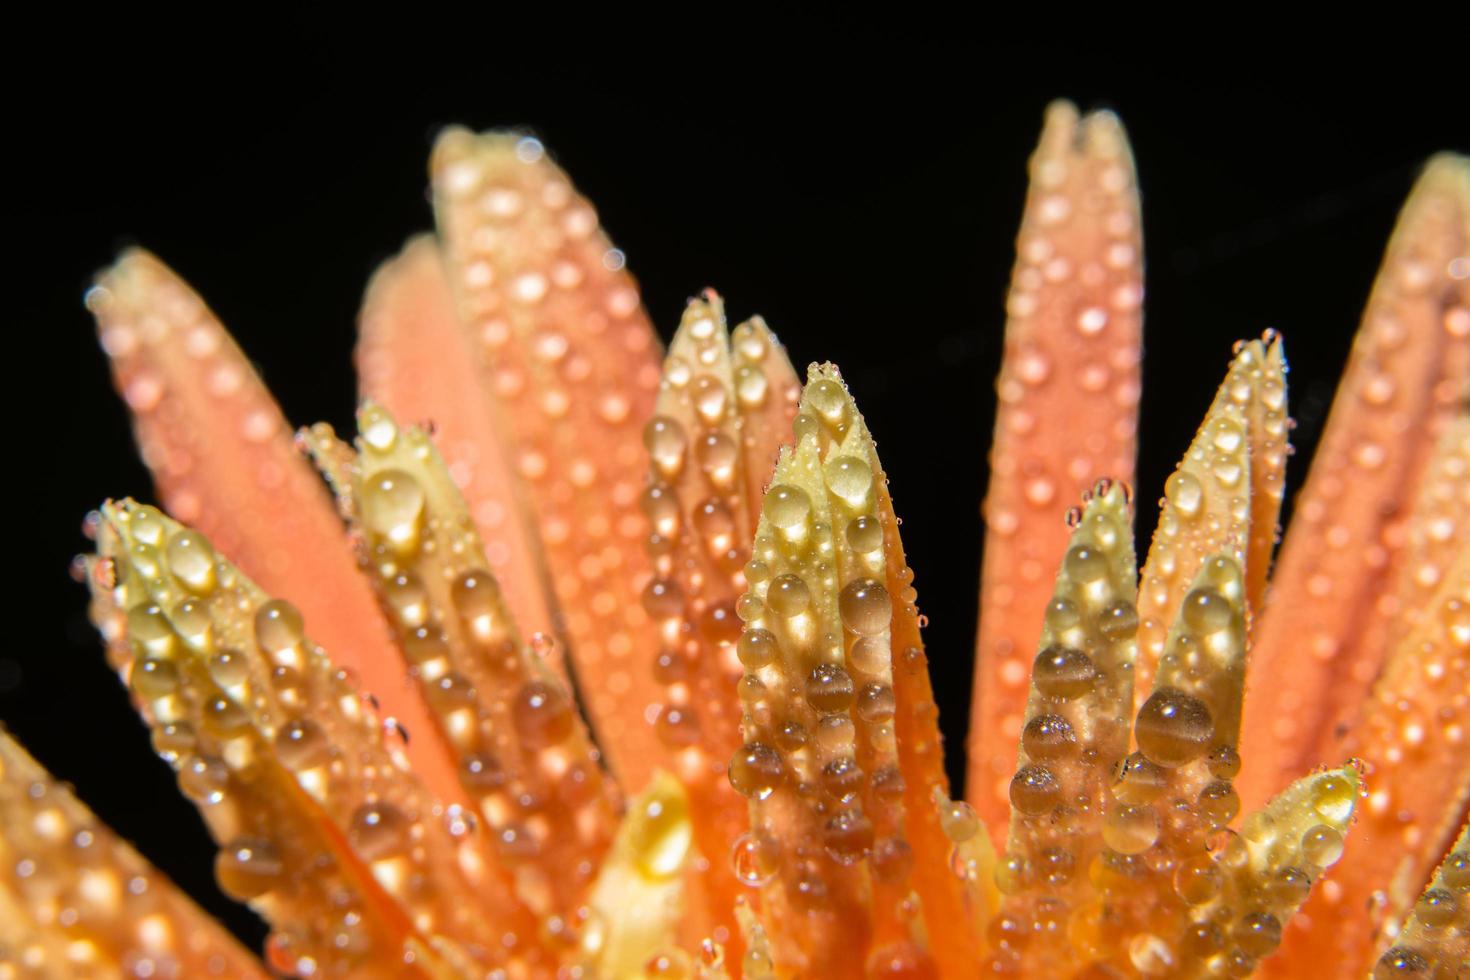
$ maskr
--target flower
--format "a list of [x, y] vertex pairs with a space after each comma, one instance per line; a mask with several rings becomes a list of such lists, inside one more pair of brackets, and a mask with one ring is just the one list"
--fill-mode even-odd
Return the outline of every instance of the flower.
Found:
[[[949, 796], [913, 585], [885, 475], [866, 425], [835, 366], [812, 365], [802, 386], [774, 335], [758, 318], [729, 329], [715, 293], [693, 299], [665, 356], [595, 215], [533, 138], [449, 131], [431, 164], [441, 235], [412, 241], [370, 284], [361, 323], [359, 435], [351, 446], [322, 424], [293, 435], [238, 348], [190, 290], [147, 253], [127, 252], [87, 296], [167, 510], [109, 501], [92, 522], [98, 552], [83, 562], [97, 624], [163, 755], [219, 842], [219, 884], [269, 921], [268, 967], [297, 975], [566, 976], [1117, 976], [1438, 974], [1470, 954], [1466, 819], [1470, 760], [1462, 745], [1470, 702], [1470, 418], [1470, 167], [1449, 155], [1432, 160], [1403, 213], [1291, 531], [1268, 583], [1289, 433], [1281, 337], [1241, 343], [1195, 441], [1165, 486], [1159, 526], [1139, 576], [1130, 533], [1142, 303], [1138, 207], [1128, 147], [1116, 118], [1049, 110], [1018, 245], [992, 464], [968, 804]], [[4, 737], [0, 737], [2, 942], [16, 971], [259, 976], [263, 968]]]

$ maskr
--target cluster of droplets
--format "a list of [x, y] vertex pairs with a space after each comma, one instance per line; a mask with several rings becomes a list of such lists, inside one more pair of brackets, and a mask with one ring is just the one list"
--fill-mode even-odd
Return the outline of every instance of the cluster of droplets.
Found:
[[1470, 828], [1465, 828], [1424, 892], [1420, 896], [1404, 928], [1391, 947], [1381, 955], [1373, 969], [1372, 980], [1437, 980], [1441, 977], [1461, 977], [1470, 966]]
[[795, 380], [772, 392], [773, 380], [791, 372], [772, 335], [758, 319], [742, 323], [727, 335], [720, 300], [711, 294], [691, 302], [667, 359], [656, 415], [645, 425], [643, 437], [650, 461], [650, 481], [640, 501], [649, 526], [646, 547], [655, 572], [642, 594], [643, 608], [659, 628], [660, 650], [653, 665], [654, 677], [667, 694], [657, 722], [658, 736], [671, 751], [707, 748], [719, 754], [739, 723], [726, 692], [738, 677], [733, 651], [741, 629], [734, 602], [743, 585], [758, 498], [758, 473], [783, 437], [784, 422], [794, 410]]
[[1166, 481], [1157, 528], [1140, 581], [1140, 684], [1145, 684], [1165, 654], [1164, 646], [1174, 613], [1191, 584], [1194, 572], [1208, 556], [1229, 544], [1239, 552], [1249, 574], [1245, 592], [1253, 609], [1264, 594], [1265, 572], [1277, 535], [1277, 515], [1283, 494], [1288, 430], [1285, 388], [1285, 365], [1279, 340], [1272, 333], [1260, 341], [1238, 345], [1229, 372], [1184, 459]]
[[[736, 650], [745, 672], [739, 683], [745, 741], [729, 762], [729, 783], [751, 802], [751, 833], [736, 846], [736, 873], [745, 883], [762, 886], [768, 924], [774, 910], [793, 909], [816, 928], [852, 930], [849, 940], [833, 939], [825, 969], [863, 969], [864, 936], [882, 932], [883, 920], [902, 921], [917, 914], [912, 902], [901, 901], [914, 860], [904, 833], [903, 781], [896, 739], [892, 641], [895, 610], [912, 618], [912, 592], [895, 597], [888, 590], [888, 549], [880, 512], [880, 473], [867, 430], [833, 368], [813, 366], [794, 424], [796, 447], [783, 451], [765, 498], [752, 556], [744, 571], [749, 588], [735, 606], [745, 626]], [[927, 955], [902, 939], [877, 951], [867, 967], [880, 960], [910, 970], [927, 969]], [[872, 910], [853, 906], [867, 876], [873, 884]]]
[[[1160, 636], [1158, 621], [1142, 621], [1133, 601], [1133, 560], [1126, 495], [1104, 482], [1067, 519], [1073, 533], [1046, 614], [1021, 741], [1021, 761], [1009, 787], [1013, 818], [1006, 853], [996, 868], [996, 884], [1006, 897], [989, 927], [992, 968], [1001, 971], [1111, 966], [1148, 976], [1246, 976], [1281, 942], [1282, 930], [1324, 868], [1336, 862], [1356, 803], [1358, 772], [1350, 768], [1306, 777], [1232, 831], [1242, 804], [1232, 782], [1240, 770], [1239, 735], [1253, 569], [1260, 522], [1273, 530], [1285, 427], [1279, 379], [1279, 349], [1244, 345], [1191, 451], [1169, 482], [1159, 531], [1141, 581], [1155, 615], [1171, 626]], [[1251, 486], [1259, 478], [1267, 500], [1254, 512]], [[1149, 695], [1134, 714], [1135, 682], [1148, 684]], [[1053, 932], [1067, 935], [1066, 945], [1036, 941]]]
[[474, 830], [475, 814], [484, 820], [496, 863], [507, 871], [517, 896], [538, 918], [545, 943], [565, 955], [580, 949], [583, 927], [593, 914], [585, 899], [614, 825], [615, 801], [566, 686], [545, 662], [551, 640], [538, 636], [524, 643], [493, 577], [474, 526], [445, 466], [422, 429], [401, 429], [384, 409], [371, 403], [361, 410], [359, 445], [342, 510], [355, 518], [363, 562], [441, 735], [455, 756], [459, 786], [474, 808], [453, 817], [462, 837]]
[[437, 956], [505, 962], [503, 939], [519, 925], [514, 915], [482, 916], [464, 899], [477, 876], [464, 870], [459, 847], [438, 815], [443, 812], [405, 771], [404, 759], [347, 671], [335, 668], [305, 634], [301, 614], [285, 600], [269, 599], [213, 551], [207, 540], [149, 508], [126, 502], [105, 507], [99, 526], [99, 555], [90, 566], [95, 617], [151, 728], [157, 752], [175, 768], [182, 792], [197, 804], [218, 842], [215, 875], [226, 894], [255, 906], [274, 925], [266, 955], [276, 970], [328, 974], [368, 970], [374, 956], [409, 966], [428, 954], [417, 936], [380, 912], [383, 901], [399, 903], [412, 918], [414, 932], [436, 936]]
[[1140, 857], [1142, 873], [1157, 874], [1173, 887], [1160, 890], [1170, 898], [1143, 910], [1127, 946], [1130, 963], [1143, 973], [1167, 973], [1181, 963], [1204, 975], [1246, 976], [1280, 943], [1283, 927], [1322, 870], [1337, 861], [1355, 801], [1358, 780], [1353, 769], [1306, 778], [1264, 810], [1247, 817], [1239, 834], [1229, 828], [1242, 807], [1232, 783], [1241, 766], [1238, 743], [1246, 648], [1244, 573], [1233, 556], [1208, 557], [1195, 575], [1170, 632], [1150, 694], [1133, 724], [1137, 751], [1120, 764], [1112, 796], [1122, 805], [1105, 816], [1104, 838], [1114, 850]]
[[[724, 776], [725, 764], [739, 742], [740, 704], [734, 693], [742, 672], [736, 652], [742, 629], [735, 602], [743, 589], [763, 482], [779, 445], [788, 440], [799, 389], [792, 369], [774, 336], [758, 317], [728, 330], [720, 297], [708, 292], [690, 302], [667, 355], [655, 414], [643, 428], [651, 475], [641, 500], [648, 532], [645, 546], [654, 571], [642, 594], [643, 608], [658, 630], [659, 646], [651, 671], [664, 696], [649, 710], [658, 736], [690, 793], [701, 853], [716, 860], [733, 852], [737, 865], [750, 850], [741, 806]], [[733, 879], [721, 868], [712, 878], [717, 918], [712, 937], [723, 944], [735, 936]]]
[[192, 976], [262, 977], [252, 958], [231, 937], [128, 846], [100, 824], [66, 787], [56, 783], [5, 733], [0, 730], [0, 889], [19, 899], [19, 905], [9, 905], [0, 929], [0, 976], [109, 975], [114, 968], [129, 976], [169, 978]]
[[1149, 826], [1125, 806], [1105, 804], [1109, 770], [1126, 754], [1138, 617], [1134, 606], [1131, 522], [1123, 486], [1099, 483], [1083, 510], [1068, 522], [1075, 525], [1045, 617], [1040, 648], [1032, 668], [1032, 689], [1020, 742], [1020, 761], [1008, 788], [1012, 814], [1006, 854], [996, 870], [996, 883], [1007, 898], [990, 927], [993, 969], [1015, 970], [1032, 946], [1029, 959], [1059, 968], [1067, 953], [1053, 945], [1034, 942], [1075, 916], [1088, 916], [1089, 881], [1122, 855], [1135, 855], [1152, 844]]

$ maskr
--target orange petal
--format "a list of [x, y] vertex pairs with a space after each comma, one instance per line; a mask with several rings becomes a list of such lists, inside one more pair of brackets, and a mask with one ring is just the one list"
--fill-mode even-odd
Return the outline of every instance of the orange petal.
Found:
[[637, 507], [647, 461], [639, 435], [652, 410], [659, 379], [659, 346], [622, 259], [599, 228], [595, 213], [533, 139], [450, 130], [440, 138], [431, 161], [437, 211], [462, 322], [480, 352], [485, 381], [499, 408], [495, 415], [534, 510], [580, 692], [608, 761], [629, 792], [639, 790], [657, 764], [668, 759], [646, 715], [660, 696], [651, 672], [659, 640], [639, 598], [652, 573], [643, 545], [647, 527]]
[[1248, 429], [1251, 490], [1250, 497], [1250, 523], [1245, 563], [1245, 598], [1248, 618], [1258, 616], [1264, 605], [1272, 557], [1280, 535], [1280, 513], [1285, 491], [1285, 468], [1289, 452], [1288, 435], [1286, 364], [1281, 341], [1268, 332], [1255, 352], [1259, 368], [1249, 376], [1251, 393], [1246, 412]]
[[1470, 505], [1470, 414], [1462, 414], [1451, 420], [1424, 472], [1408, 522], [1407, 532], [1395, 590], [1395, 613], [1387, 624], [1386, 635], [1391, 649], [1418, 625], [1430, 609], [1438, 589], [1457, 556], [1470, 545], [1470, 521], [1465, 518]]
[[[390, 643], [390, 633], [357, 569], [341, 524], [318, 477], [294, 447], [290, 429], [267, 390], [229, 334], [192, 291], [151, 254], [133, 249], [102, 275], [86, 300], [97, 318], [102, 345], [111, 357], [116, 383], [133, 414], [139, 446], [170, 514], [198, 529], [270, 593], [289, 596], [312, 622], [314, 635], [378, 697], [386, 713], [400, 720], [411, 731], [429, 732], [428, 715]], [[409, 752], [420, 778], [437, 791], [455, 794], [453, 771], [436, 740], [427, 738], [413, 742]]]
[[1027, 695], [1027, 665], [1068, 534], [1061, 512], [1099, 477], [1133, 480], [1141, 346], [1142, 267], [1140, 222], [1131, 155], [1120, 124], [1109, 112], [1080, 119], [1071, 104], [1050, 106], [1040, 144], [1031, 161], [1031, 187], [1018, 243], [1018, 256], [1009, 297], [1004, 360], [985, 514], [987, 524], [966, 794], [995, 834], [1008, 822], [1006, 796]]
[[1447, 155], [1433, 159], [1416, 185], [1400, 216], [1322, 439], [1280, 555], [1263, 620], [1254, 632], [1252, 675], [1272, 680], [1254, 686], [1246, 705], [1241, 792], [1250, 806], [1284, 783], [1287, 774], [1337, 757], [1353, 710], [1365, 697], [1388, 652], [1386, 627], [1394, 608], [1389, 592], [1404, 562], [1405, 519], [1441, 431], [1470, 394], [1470, 162]]
[[[993, 855], [987, 828], [979, 824], [971, 840], [955, 841], [946, 829], [956, 826], [952, 818], [958, 806], [962, 827], [969, 816], [967, 804], [952, 802], [927, 654], [921, 637], [912, 570], [907, 563], [887, 476], [875, 451], [871, 455], [877, 491], [877, 515], [882, 525], [885, 554], [885, 585], [893, 601], [890, 647], [894, 654], [892, 684], [895, 697], [894, 727], [903, 782], [904, 833], [913, 855], [912, 888], [921, 901], [928, 942], [927, 950], [941, 976], [965, 976], [973, 968], [983, 944], [982, 931], [994, 910]], [[966, 873], [956, 875], [953, 852]]]
[[[54, 781], [4, 730], [0, 728], [0, 947], [6, 962], [27, 969], [25, 976], [84, 976], [114, 978], [155, 974], [164, 976], [266, 978], [266, 972], [256, 958], [121, 839], [115, 836], [63, 785]], [[68, 908], [85, 924], [80, 928], [57, 920], [61, 909]]]
[[1306, 970], [1362, 975], [1393, 940], [1391, 927], [1405, 916], [1463, 820], [1470, 801], [1470, 752], [1466, 748], [1466, 734], [1470, 729], [1470, 551], [1462, 550], [1418, 626], [1395, 646], [1345, 745], [1368, 764], [1368, 795], [1362, 807], [1363, 817], [1350, 830], [1350, 856], [1304, 909], [1310, 923], [1289, 933], [1273, 976], [1301, 976]]
[[[518, 496], [519, 485], [493, 422], [495, 407], [475, 363], [479, 353], [459, 323], [440, 250], [430, 236], [422, 236], [409, 242], [398, 256], [383, 264], [369, 283], [359, 320], [359, 338], [355, 356], [362, 396], [381, 404], [398, 419], [427, 426], [486, 547], [486, 556], [518, 625], [527, 633], [553, 634], [553, 603], [529, 504]], [[553, 647], [548, 662], [559, 672], [565, 672], [562, 649]]]

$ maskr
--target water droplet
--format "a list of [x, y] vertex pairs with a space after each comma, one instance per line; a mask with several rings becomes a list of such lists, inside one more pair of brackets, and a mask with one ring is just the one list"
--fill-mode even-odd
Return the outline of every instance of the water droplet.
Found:
[[803, 579], [795, 574], [784, 574], [773, 580], [768, 588], [766, 602], [773, 611], [779, 615], [793, 617], [806, 612], [811, 606], [811, 591]]
[[549, 681], [533, 680], [523, 685], [517, 694], [513, 709], [513, 719], [518, 735], [528, 745], [537, 748], [558, 744], [570, 735], [575, 725], [575, 718], [567, 699], [558, 686]]
[[779, 868], [780, 856], [779, 845], [772, 839], [753, 833], [746, 833], [737, 838], [732, 849], [731, 859], [732, 869], [736, 877], [741, 883], [751, 887], [760, 887], [772, 879]]
[[1038, 476], [1027, 481], [1024, 487], [1023, 493], [1027, 501], [1033, 506], [1038, 508], [1047, 506], [1055, 499], [1056, 489], [1055, 484], [1049, 479], [1043, 476]]
[[656, 786], [649, 796], [641, 800], [635, 813], [628, 839], [634, 856], [634, 864], [643, 876], [653, 881], [664, 881], [678, 874], [690, 850], [692, 831], [687, 802], [681, 790]]
[[1209, 710], [1203, 702], [1177, 689], [1165, 687], [1155, 690], [1139, 711], [1135, 731], [1138, 746], [1150, 760], [1165, 767], [1179, 766], [1204, 754], [1214, 733], [1214, 726]]
[[848, 524], [845, 532], [849, 546], [858, 554], [869, 554], [878, 550], [883, 546], [883, 535], [881, 523], [877, 518], [864, 516], [857, 518]]
[[671, 479], [677, 475], [682, 467], [686, 445], [686, 439], [682, 426], [672, 418], [657, 416], [650, 420], [644, 428], [643, 438], [645, 446], [656, 469], [666, 479]]
[[778, 652], [777, 642], [774, 635], [767, 630], [758, 628], [744, 630], [737, 644], [737, 654], [742, 664], [748, 669], [754, 670], [763, 667], [772, 662]]
[[1275, 916], [1261, 911], [1253, 911], [1241, 917], [1232, 930], [1232, 936], [1242, 949], [1252, 956], [1257, 958], [1268, 955], [1280, 945], [1282, 931], [1281, 924]]
[[833, 493], [842, 498], [850, 505], [857, 508], [865, 502], [873, 485], [873, 472], [865, 461], [854, 456], [843, 455], [829, 461], [825, 467], [826, 482]]
[[891, 606], [889, 594], [885, 586], [873, 579], [859, 579], [848, 584], [839, 595], [839, 610], [844, 625], [853, 632], [863, 636], [879, 636], [889, 628], [891, 616]]
[[894, 690], [886, 684], [869, 683], [860, 690], [857, 698], [855, 710], [858, 717], [872, 725], [888, 721], [894, 716], [896, 705]]
[[1106, 327], [1108, 322], [1108, 312], [1100, 307], [1090, 307], [1083, 310], [1078, 316], [1077, 325], [1079, 331], [1088, 336], [1096, 335]]
[[206, 700], [203, 711], [203, 724], [205, 729], [218, 738], [227, 739], [243, 734], [250, 727], [250, 718], [243, 708], [228, 697], [216, 696]]
[[1181, 609], [1183, 620], [1188, 628], [1199, 634], [1209, 634], [1227, 628], [1234, 618], [1232, 609], [1228, 600], [1216, 590], [1207, 588], [1194, 589], [1186, 596]]
[[838, 429], [845, 420], [847, 405], [846, 395], [841, 385], [832, 379], [822, 379], [808, 385], [805, 392], [807, 402], [831, 429]]
[[1062, 800], [1062, 787], [1049, 768], [1038, 765], [1030, 765], [1020, 768], [1011, 781], [1009, 792], [1010, 800], [1017, 810], [1028, 816], [1041, 816], [1053, 811]]
[[396, 550], [402, 553], [410, 553], [417, 549], [421, 524], [426, 501], [423, 489], [413, 477], [406, 472], [391, 469], [377, 472], [367, 480], [361, 494], [361, 512], [364, 525], [373, 534], [384, 539]]
[[830, 714], [844, 711], [853, 703], [854, 687], [851, 677], [844, 668], [833, 664], [820, 664], [811, 670], [806, 681], [805, 692], [808, 703], [819, 713]]
[[1070, 549], [1065, 556], [1064, 563], [1067, 573], [1075, 582], [1084, 585], [1104, 579], [1108, 573], [1108, 564], [1106, 556], [1097, 548], [1080, 545]]
[[1152, 806], [1123, 804], [1108, 808], [1103, 824], [1102, 835], [1105, 843], [1114, 850], [1125, 855], [1139, 854], [1153, 846], [1159, 835], [1159, 819]]
[[1306, 860], [1319, 867], [1327, 867], [1332, 865], [1342, 856], [1344, 845], [1342, 834], [1330, 826], [1317, 825], [1305, 832], [1301, 840], [1302, 853]]
[[208, 541], [200, 534], [191, 530], [185, 530], [171, 536], [165, 549], [165, 557], [171, 573], [185, 589], [194, 594], [202, 596], [210, 594], [215, 588], [217, 581], [215, 554]]
[[1021, 350], [1015, 361], [1016, 374], [1023, 383], [1034, 387], [1045, 383], [1051, 372], [1051, 361], [1044, 352], [1034, 347], [1026, 347]]
[[149, 658], [138, 661], [133, 665], [129, 678], [132, 688], [140, 697], [150, 700], [166, 697], [174, 693], [178, 688], [180, 677], [177, 669], [172, 661], [156, 658]]
[[874, 835], [873, 825], [859, 808], [854, 807], [840, 812], [828, 820], [823, 831], [823, 846], [829, 857], [839, 864], [851, 865], [867, 856], [872, 846]]
[[768, 382], [764, 374], [756, 367], [749, 365], [743, 365], [736, 371], [735, 382], [737, 398], [743, 408], [750, 409], [757, 408], [764, 404], [768, 391]]
[[232, 689], [244, 684], [249, 677], [249, 665], [245, 656], [237, 650], [220, 650], [210, 658], [208, 665], [209, 674], [216, 684], [225, 689]]
[[763, 514], [776, 527], [789, 530], [803, 525], [811, 514], [811, 502], [804, 490], [788, 485], [780, 484], [770, 488], [766, 495], [763, 506]]
[[1034, 761], [1051, 762], [1070, 755], [1077, 750], [1077, 736], [1071, 724], [1064, 716], [1053, 714], [1042, 714], [1029, 719], [1022, 732], [1021, 744], [1028, 757]]
[[244, 836], [229, 841], [216, 855], [215, 874], [222, 891], [239, 901], [247, 901], [261, 896], [284, 882], [285, 870], [281, 855], [273, 843], [263, 838]]
[[1197, 479], [1190, 473], [1180, 470], [1170, 476], [1165, 485], [1165, 496], [1178, 512], [1185, 517], [1192, 517], [1199, 513], [1203, 500], [1203, 491]]
[[1313, 806], [1317, 813], [1327, 820], [1339, 825], [1344, 825], [1349, 818], [1356, 804], [1357, 794], [1350, 781], [1339, 774], [1327, 774], [1318, 779], [1313, 788]]
[[729, 768], [729, 779], [735, 790], [743, 796], [760, 800], [764, 800], [774, 792], [784, 776], [784, 768], [780, 756], [774, 748], [761, 742], [751, 742], [741, 747], [732, 758]]
[[331, 758], [331, 748], [324, 732], [316, 722], [306, 718], [298, 718], [290, 721], [280, 728], [275, 739], [276, 753], [282, 764], [293, 771], [301, 772], [325, 765]]
[[254, 621], [256, 641], [262, 651], [280, 661], [292, 656], [304, 637], [304, 625], [300, 612], [292, 605], [281, 598], [265, 602], [257, 611]]
[[964, 801], [950, 800], [942, 802], [939, 806], [939, 816], [942, 830], [951, 841], [959, 843], [972, 839], [980, 830], [979, 819], [972, 807]]
[[371, 862], [395, 857], [406, 852], [409, 846], [411, 825], [406, 816], [393, 804], [381, 800], [362, 804], [352, 814], [349, 831], [349, 838], [355, 850], [362, 859]]
[[1096, 668], [1089, 657], [1082, 651], [1058, 645], [1046, 647], [1038, 656], [1033, 666], [1033, 681], [1038, 690], [1045, 696], [1063, 699], [1073, 699], [1089, 692], [1092, 688], [1097, 676]]
[[708, 427], [717, 425], [724, 416], [727, 403], [727, 391], [717, 379], [707, 375], [700, 375], [693, 380], [693, 401], [696, 412], [701, 422]]
[[1373, 980], [1393, 980], [1401, 978], [1429, 977], [1431, 968], [1429, 960], [1418, 951], [1406, 946], [1394, 946], [1384, 952], [1375, 965], [1372, 976]]

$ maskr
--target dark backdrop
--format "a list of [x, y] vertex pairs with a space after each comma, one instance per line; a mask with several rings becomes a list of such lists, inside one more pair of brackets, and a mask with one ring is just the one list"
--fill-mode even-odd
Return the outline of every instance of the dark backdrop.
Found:
[[[1433, 73], [1456, 56], [1430, 51], [1404, 72], [1364, 58], [1329, 67], [1300, 64], [1301, 49], [1246, 48], [1217, 63], [1188, 54], [1154, 66], [1102, 45], [911, 43], [804, 22], [812, 40], [773, 35], [716, 47], [695, 36], [597, 65], [559, 45], [506, 62], [518, 39], [485, 34], [482, 53], [433, 57], [438, 41], [367, 53], [332, 29], [292, 24], [266, 43], [150, 44], [109, 34], [69, 40], [50, 78], [16, 103], [22, 175], [8, 199], [10, 233], [26, 256], [10, 273], [12, 378], [37, 386], [11, 421], [29, 444], [8, 472], [30, 499], [9, 517], [28, 548], [10, 619], [26, 628], [0, 650], [0, 716], [46, 765], [143, 851], [251, 940], [264, 934], [258, 922], [213, 891], [208, 839], [136, 720], [84, 616], [84, 591], [66, 576], [84, 514], [106, 496], [151, 494], [80, 299], [91, 273], [125, 243], [142, 242], [181, 272], [234, 330], [296, 424], [321, 419], [350, 430], [353, 320], [365, 278], [412, 233], [430, 226], [424, 162], [435, 130], [449, 122], [534, 129], [593, 202], [642, 285], [645, 303], [666, 339], [687, 296], [710, 284], [724, 292], [733, 318], [763, 312], [799, 365], [826, 358], [840, 363], [877, 438], [905, 524], [955, 775], [966, 724], [979, 562], [981, 500], [1007, 282], [1030, 154], [1047, 101], [1060, 96], [1119, 111], [1133, 142], [1144, 198], [1147, 338], [1139, 499], [1152, 502], [1212, 395], [1235, 339], [1274, 326], [1286, 335], [1296, 429], [1292, 484], [1298, 487], [1395, 213], [1423, 160], [1436, 149], [1467, 146], [1464, 81]], [[1137, 531], [1146, 542], [1154, 517], [1145, 507]]]

